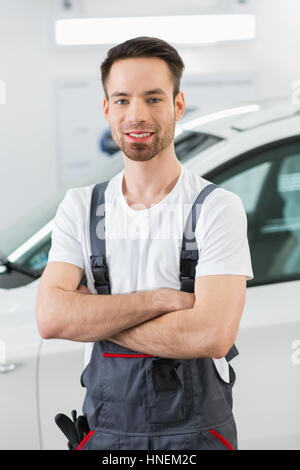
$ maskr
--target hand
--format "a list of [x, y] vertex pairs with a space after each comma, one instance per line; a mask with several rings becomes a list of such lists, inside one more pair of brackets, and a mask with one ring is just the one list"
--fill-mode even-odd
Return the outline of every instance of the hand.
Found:
[[157, 290], [160, 297], [160, 301], [162, 306], [162, 309], [166, 312], [176, 311], [181, 310], [190, 309], [194, 307], [195, 301], [195, 297], [194, 293], [190, 293], [171, 288], [162, 288]]
[[75, 291], [83, 294], [91, 294], [91, 293], [87, 287], [83, 285], [79, 285], [78, 289]]

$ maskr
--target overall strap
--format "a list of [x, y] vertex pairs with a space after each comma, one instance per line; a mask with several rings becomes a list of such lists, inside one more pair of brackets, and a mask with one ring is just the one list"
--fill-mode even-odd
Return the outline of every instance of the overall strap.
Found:
[[[195, 233], [196, 225], [200, 215], [203, 202], [210, 193], [218, 187], [216, 184], [211, 183], [206, 186], [199, 194], [194, 202], [186, 222], [183, 235], [181, 252], [180, 263], [180, 278], [181, 286], [179, 290], [193, 293], [194, 291], [195, 271], [199, 256]], [[239, 353], [235, 345], [233, 345], [225, 357], [228, 362], [238, 355]]]
[[106, 182], [99, 183], [94, 186], [92, 193], [90, 211], [90, 235], [91, 255], [90, 257], [91, 267], [94, 279], [94, 284], [98, 294], [111, 294], [108, 268], [106, 262], [105, 222], [105, 191], [109, 181], [104, 181]]
[[211, 183], [206, 186], [198, 195], [187, 218], [183, 235], [181, 252], [180, 263], [180, 276], [181, 286], [180, 290], [187, 292], [194, 292], [195, 269], [197, 264], [199, 255], [195, 234], [196, 225], [199, 218], [203, 202], [208, 194], [209, 194], [218, 187], [216, 184]]

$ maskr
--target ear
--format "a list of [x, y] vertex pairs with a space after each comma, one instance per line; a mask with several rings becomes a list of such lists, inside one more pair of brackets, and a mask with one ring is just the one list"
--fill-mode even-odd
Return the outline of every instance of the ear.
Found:
[[109, 119], [108, 117], [109, 113], [109, 104], [106, 98], [107, 97], [104, 97], [103, 102], [103, 110], [104, 116], [108, 123]]
[[185, 111], [185, 101], [183, 93], [180, 90], [175, 99], [175, 120], [178, 121], [181, 119]]

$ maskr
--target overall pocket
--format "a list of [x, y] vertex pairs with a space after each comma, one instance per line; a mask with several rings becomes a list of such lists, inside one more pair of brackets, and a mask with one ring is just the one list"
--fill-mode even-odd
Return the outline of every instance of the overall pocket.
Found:
[[184, 386], [183, 363], [179, 360], [162, 358], [164, 359], [157, 359], [152, 361], [151, 365], [146, 371], [148, 395], [148, 422], [155, 424], [171, 423], [185, 419], [184, 406]]
[[90, 431], [88, 435], [82, 440], [77, 449], [78, 450], [119, 450], [118, 435], [106, 433], [97, 430], [95, 431]]
[[[224, 436], [219, 433], [214, 429], [212, 429], [208, 431], [211, 435], [212, 436], [221, 444], [223, 450], [234, 450], [234, 448], [232, 446]], [[215, 441], [214, 441], [215, 443], [217, 442]]]
[[237, 439], [237, 433], [234, 418], [228, 422], [224, 424], [220, 425], [213, 426], [209, 429], [186, 435], [190, 450], [238, 450]]
[[236, 425], [233, 418], [231, 421], [224, 424], [215, 426], [210, 429], [206, 433], [210, 439], [213, 449], [228, 450], [238, 450], [237, 438], [237, 434]]
[[235, 383], [236, 379], [236, 375], [234, 370], [232, 366], [228, 363], [229, 369], [229, 382], [225, 381], [220, 375], [213, 360], [211, 360], [213, 367], [215, 377], [216, 381], [215, 393], [216, 393], [218, 398], [223, 398], [221, 399], [225, 400], [228, 405], [228, 407], [232, 410], [233, 403], [232, 394], [232, 389]]

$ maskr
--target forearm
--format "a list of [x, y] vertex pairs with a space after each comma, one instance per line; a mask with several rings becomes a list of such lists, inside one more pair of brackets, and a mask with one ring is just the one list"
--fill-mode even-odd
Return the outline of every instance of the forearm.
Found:
[[[140, 324], [134, 327], [107, 338], [109, 340], [127, 348], [147, 354], [160, 357], [189, 359], [199, 357], [219, 357], [218, 342], [218, 334], [216, 323], [212, 321], [204, 310], [195, 312], [195, 308], [188, 309], [167, 313], [159, 317]], [[197, 321], [195, 325], [195, 313], [197, 317]]]
[[159, 291], [146, 291], [127, 294], [103, 295], [84, 295], [78, 292], [67, 291], [59, 288], [54, 288], [45, 295], [44, 301], [37, 311], [38, 321], [40, 333], [45, 339], [54, 338], [68, 339], [83, 342], [91, 342], [98, 341], [107, 337], [151, 319], [168, 311], [168, 306], [166, 302]]

